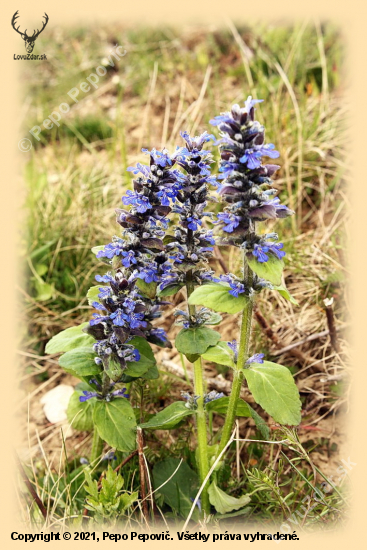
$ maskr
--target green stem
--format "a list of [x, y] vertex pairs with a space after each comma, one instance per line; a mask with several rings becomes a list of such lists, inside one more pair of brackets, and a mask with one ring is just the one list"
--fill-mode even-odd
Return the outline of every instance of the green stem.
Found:
[[90, 462], [93, 463], [100, 459], [102, 453], [103, 447], [104, 442], [103, 441], [100, 437], [97, 431], [97, 429], [94, 429], [93, 436], [91, 453], [90, 458]]
[[[200, 483], [203, 483], [209, 471], [209, 466], [207, 442], [207, 437], [206, 414], [204, 408], [204, 402], [203, 398], [204, 392], [201, 357], [194, 362], [194, 381], [195, 395], [201, 395], [197, 402], [196, 422], [197, 426], [198, 450], [199, 471]], [[201, 505], [206, 514], [210, 514], [210, 506], [208, 492], [209, 483], [207, 482], [201, 494]]]
[[[203, 399], [204, 393], [203, 372], [201, 358], [199, 358], [193, 363], [194, 371], [194, 394], [200, 396], [197, 402], [197, 406], [196, 423], [197, 427], [198, 453], [198, 462], [200, 483], [203, 483], [209, 471], [206, 418]], [[202, 510], [208, 515], [210, 512], [210, 505], [208, 491], [208, 487], [209, 483], [207, 482], [201, 494], [201, 502]], [[192, 273], [191, 270], [187, 272], [186, 282], [187, 296], [189, 298], [194, 289], [194, 285], [192, 279]], [[190, 316], [195, 315], [195, 306], [189, 305], [188, 307]]]
[[[253, 298], [249, 297], [243, 310], [239, 344], [238, 351], [238, 357], [234, 373], [231, 395], [230, 396], [225, 422], [223, 427], [221, 439], [219, 447], [219, 453], [224, 449], [230, 438], [233, 429], [233, 425], [236, 417], [236, 412], [242, 384], [244, 376], [243, 371], [245, 363], [249, 356], [249, 349], [251, 330], [253, 306]], [[244, 271], [245, 287], [252, 288], [253, 273], [249, 267], [245, 258]]]

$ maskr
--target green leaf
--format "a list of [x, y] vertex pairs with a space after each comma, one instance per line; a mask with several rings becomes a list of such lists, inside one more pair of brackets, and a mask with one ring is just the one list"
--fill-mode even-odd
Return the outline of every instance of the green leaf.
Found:
[[134, 412], [129, 402], [126, 398], [117, 398], [110, 402], [102, 401], [96, 401], [94, 409], [93, 419], [99, 435], [105, 441], [112, 447], [124, 452], [130, 452], [134, 450], [136, 445], [135, 441], [136, 437], [136, 422]]
[[113, 382], [118, 382], [121, 378], [123, 371], [123, 370], [120, 363], [115, 357], [111, 356], [109, 356], [108, 361], [108, 366], [106, 370], [105, 368], [105, 371], [109, 377]]
[[164, 236], [163, 240], [163, 244], [166, 245], [173, 242], [177, 242], [177, 238], [175, 236], [167, 234], [167, 235]]
[[48, 266], [45, 264], [38, 264], [35, 266], [35, 270], [37, 274], [41, 277], [45, 275], [48, 271]]
[[215, 479], [211, 484], [208, 489], [209, 498], [210, 502], [220, 514], [227, 514], [233, 510], [237, 510], [245, 506], [249, 503], [251, 499], [249, 495], [244, 495], [239, 498], [233, 497], [227, 494], [222, 490], [218, 487]]
[[[229, 400], [230, 398], [225, 396], [214, 400], [210, 402], [206, 405], [206, 410], [209, 411], [215, 412], [219, 414], [226, 414], [228, 408]], [[238, 399], [236, 414], [237, 417], [251, 417], [251, 411], [249, 406], [246, 402], [241, 399]]]
[[154, 299], [156, 295], [157, 287], [157, 283], [155, 282], [147, 283], [141, 279], [137, 279], [135, 284], [144, 295], [151, 299]]
[[138, 500], [138, 492], [135, 492], [130, 494], [126, 493], [123, 493], [120, 497], [120, 506], [119, 508], [121, 512], [123, 512], [129, 508], [134, 502]]
[[[191, 509], [193, 503], [191, 499], [194, 499], [199, 488], [199, 482], [197, 474], [183, 461], [180, 465], [180, 460], [175, 458], [171, 458], [155, 464], [153, 472], [154, 489], [158, 489], [159, 494], [163, 496], [164, 500], [176, 513], [180, 514], [183, 518], [187, 517]], [[199, 518], [199, 510], [195, 507], [192, 518], [196, 522]], [[172, 475], [178, 467], [177, 471], [172, 477]]]
[[218, 313], [216, 312], [212, 312], [210, 317], [205, 321], [205, 325], [216, 325], [220, 324], [222, 320], [222, 316]]
[[229, 294], [230, 286], [219, 283], [208, 283], [210, 284], [205, 284], [195, 289], [188, 301], [190, 305], [203, 305], [212, 309], [218, 312], [222, 312], [234, 314], [243, 310], [246, 304], [247, 299], [244, 294], [240, 294], [237, 298]]
[[217, 345], [209, 347], [206, 351], [202, 356], [202, 358], [208, 361], [223, 365], [230, 366], [228, 367], [234, 368], [235, 365], [234, 360], [234, 356], [233, 352], [229, 347], [227, 343], [220, 340]]
[[96, 400], [94, 399], [90, 399], [84, 402], [80, 402], [79, 397], [83, 394], [82, 390], [76, 389], [71, 396], [68, 406], [67, 411], [67, 416], [68, 420], [72, 427], [77, 430], [84, 431], [93, 431], [93, 411]]
[[266, 361], [262, 364], [258, 364], [254, 363], [243, 371], [250, 390], [256, 402], [261, 405], [266, 412], [273, 417], [275, 421], [281, 424], [292, 425], [298, 425], [301, 420], [300, 409], [301, 411], [301, 403], [297, 387], [294, 381], [293, 377], [288, 368], [281, 365]]
[[235, 512], [226, 514], [217, 514], [215, 517], [216, 521], [218, 519], [225, 519], [233, 517], [235, 517], [247, 514], [253, 509], [251, 508], [253, 507], [249, 506]]
[[52, 354], [62, 352], [66, 352], [79, 347], [85, 347], [93, 344], [96, 340], [91, 336], [81, 331], [84, 327], [90, 324], [87, 322], [78, 326], [69, 328], [59, 333], [52, 338], [47, 344], [45, 350], [47, 354]]
[[52, 298], [53, 295], [55, 291], [54, 285], [52, 284], [45, 283], [42, 279], [36, 279], [35, 282], [35, 286], [37, 293], [37, 294], [36, 298], [41, 301], [46, 301]]
[[264, 440], [269, 440], [270, 436], [270, 431], [264, 419], [249, 405], [248, 404], [249, 411], [250, 409], [251, 416], [255, 423], [256, 427], [259, 431]]
[[98, 245], [100, 246], [96, 246], [91, 249], [92, 253], [96, 255], [99, 251], [104, 250], [105, 246], [106, 245]]
[[293, 304], [295, 305], [299, 305], [298, 301], [295, 299], [283, 285], [277, 285], [279, 286], [274, 285], [274, 290], [277, 290], [282, 296]]
[[167, 285], [164, 289], [159, 291], [157, 295], [160, 296], [170, 296], [175, 294], [184, 287], [184, 284], [174, 284], [170, 285]]
[[86, 296], [87, 296], [88, 301], [89, 305], [91, 305], [92, 307], [93, 302], [99, 302], [99, 298], [98, 295], [100, 292], [101, 285], [97, 285], [90, 288], [89, 289]]
[[220, 334], [217, 332], [202, 325], [201, 327], [182, 329], [177, 336], [175, 341], [176, 349], [182, 353], [192, 355], [201, 355], [207, 350], [209, 346], [215, 345], [220, 339]]
[[142, 378], [147, 380], [151, 380], [159, 378], [159, 372], [157, 367], [156, 364], [154, 364], [146, 371], [142, 377]]
[[142, 428], [147, 429], [171, 429], [175, 426], [186, 416], [192, 415], [194, 411], [187, 408], [183, 402], [175, 402], [170, 405], [149, 419], [149, 421], [141, 425]]
[[270, 282], [275, 285], [281, 285], [282, 274], [284, 267], [284, 261], [277, 258], [272, 254], [269, 254], [269, 258], [267, 262], [258, 262], [256, 258], [251, 254], [247, 254], [247, 260], [248, 264], [253, 271], [260, 277]]
[[98, 374], [102, 371], [101, 367], [95, 363], [94, 359], [96, 355], [91, 348], [88, 347], [84, 348], [77, 348], [67, 352], [59, 358], [59, 365], [67, 372], [72, 375], [78, 377], [88, 376]]
[[143, 375], [152, 367], [156, 364], [153, 352], [148, 342], [144, 338], [140, 337], [135, 337], [128, 343], [135, 347], [139, 351], [140, 355], [140, 361], [127, 362], [127, 367], [124, 371], [124, 374], [136, 378], [140, 377]]

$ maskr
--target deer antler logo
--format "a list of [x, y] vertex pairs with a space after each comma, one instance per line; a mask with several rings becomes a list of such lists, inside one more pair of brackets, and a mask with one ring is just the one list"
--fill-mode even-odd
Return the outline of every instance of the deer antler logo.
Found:
[[11, 24], [15, 31], [19, 33], [25, 42], [25, 46], [27, 53], [32, 53], [35, 43], [35, 41], [39, 35], [43, 30], [47, 24], [49, 19], [47, 14], [44, 15], [45, 20], [41, 29], [42, 30], [34, 30], [33, 35], [29, 36], [27, 34], [27, 29], [23, 32], [19, 31], [20, 24], [17, 29], [15, 26], [17, 17], [19, 17], [18, 12], [20, 10], [17, 10], [12, 19]]

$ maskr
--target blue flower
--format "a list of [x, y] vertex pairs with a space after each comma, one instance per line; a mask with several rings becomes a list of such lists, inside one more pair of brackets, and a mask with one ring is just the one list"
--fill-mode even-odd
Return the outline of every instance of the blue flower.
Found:
[[122, 197], [122, 201], [124, 205], [130, 205], [134, 206], [139, 213], [145, 213], [147, 210], [153, 208], [149, 201], [148, 197], [132, 191], [127, 189], [126, 196]]
[[136, 264], [137, 262], [136, 257], [135, 259], [135, 254], [133, 250], [128, 251], [130, 252], [123, 252], [122, 255], [123, 253], [122, 265], [124, 265], [124, 267], [129, 268], [132, 264]]
[[143, 320], [144, 318], [144, 313], [135, 313], [133, 312], [128, 315], [126, 315], [126, 319], [129, 323], [131, 328], [134, 329], [147, 326], [147, 323]]
[[98, 289], [99, 291], [98, 297], [102, 300], [109, 298], [111, 294], [111, 288], [107, 287], [101, 287]]
[[236, 340], [235, 339], [230, 342], [227, 342], [228, 347], [231, 349], [234, 354], [234, 362], [237, 362], [238, 354], [238, 345]]
[[146, 282], [148, 284], [152, 282], [159, 282], [159, 279], [157, 271], [157, 266], [152, 263], [148, 263], [145, 267], [141, 269], [137, 275], [137, 278], [139, 278]]
[[112, 394], [109, 395], [116, 397], [120, 397], [129, 398], [129, 394], [126, 394], [127, 389], [125, 388], [121, 388], [123, 389], [116, 390], [110, 393]]
[[210, 402], [218, 399], [224, 397], [224, 393], [221, 392], [219, 393], [214, 390], [212, 390], [212, 391], [206, 394], [204, 394], [204, 404], [206, 404]]
[[[198, 507], [200, 514], [202, 510], [201, 499], [201, 498], [199, 498], [196, 503], [196, 506]], [[190, 496], [190, 499], [193, 503], [195, 500], [195, 498], [191, 497]]]
[[283, 247], [283, 243], [274, 243], [268, 245], [269, 251], [275, 255], [278, 259], [282, 259], [286, 254], [283, 250], [281, 250]]
[[126, 358], [127, 361], [133, 361], [138, 362], [140, 360], [141, 356], [140, 352], [136, 349], [134, 349], [131, 354], [127, 357]]
[[217, 218], [220, 222], [224, 224], [223, 230], [226, 232], [230, 233], [234, 231], [234, 229], [238, 227], [241, 221], [241, 217], [231, 213], [225, 212], [218, 214]]
[[99, 258], [107, 257], [107, 258], [111, 259], [115, 256], [119, 255], [124, 254], [123, 242], [124, 241], [120, 240], [122, 242], [113, 242], [106, 245], [103, 250], [101, 250], [97, 253], [96, 257]]
[[97, 274], [95, 277], [95, 279], [99, 282], [103, 282], [107, 283], [110, 282], [114, 280], [112, 276], [108, 273], [102, 276]]
[[233, 119], [230, 113], [223, 113], [225, 114], [217, 115], [215, 118], [210, 120], [209, 123], [213, 126], [218, 126], [223, 123], [231, 123]]
[[95, 309], [103, 311], [106, 311], [106, 309], [103, 305], [96, 301], [93, 301], [92, 303], [92, 307]]
[[189, 222], [187, 226], [190, 229], [194, 231], [195, 231], [202, 225], [202, 221], [198, 219], [191, 216], [187, 218], [187, 222]]
[[255, 104], [265, 101], [261, 99], [252, 99], [252, 96], [248, 96], [248, 97], [244, 103], [245, 103], [245, 109], [248, 114], [252, 108]]
[[280, 260], [285, 256], [285, 251], [281, 250], [283, 247], [283, 243], [275, 243], [268, 242], [261, 244], [255, 244], [252, 253], [256, 258], [259, 263], [263, 263], [268, 262], [269, 258], [268, 254], [271, 253], [275, 256]]
[[103, 456], [102, 460], [113, 461], [111, 460], [116, 460], [117, 458], [114, 451], [112, 450], [110, 451], [109, 451]]
[[255, 257], [259, 263], [263, 263], [267, 262], [269, 258], [267, 254], [265, 253], [269, 252], [269, 247], [265, 245], [263, 245], [255, 244], [252, 253]]
[[88, 391], [84, 390], [82, 393], [84, 394], [78, 398], [80, 402], [84, 402], [94, 397], [97, 397], [99, 394], [97, 392]]
[[200, 397], [200, 395], [191, 395], [190, 393], [181, 391], [181, 395], [184, 400], [186, 400], [186, 402], [185, 406], [190, 409], [195, 410], [197, 407], [197, 402]]
[[172, 161], [166, 149], [163, 149], [162, 152], [159, 151], [154, 148], [150, 151], [148, 149], [142, 148], [142, 152], [151, 155], [156, 165], [157, 165], [163, 168], [168, 167], [172, 165]]
[[167, 335], [165, 330], [160, 328], [155, 328], [150, 331], [150, 333], [151, 335], [164, 342], [166, 339], [167, 341]]
[[230, 274], [220, 275], [219, 279], [214, 279], [215, 282], [225, 282], [229, 284], [231, 289], [228, 294], [230, 294], [237, 298], [239, 294], [244, 293], [245, 291], [245, 287], [243, 283], [242, 283], [234, 276]]
[[130, 296], [128, 296], [123, 303], [123, 305], [128, 312], [133, 312], [136, 306], [136, 300], [134, 299]]
[[199, 136], [191, 137], [187, 131], [182, 131], [184, 132], [180, 132], [180, 134], [184, 139], [186, 141], [187, 145], [191, 150], [194, 149], [200, 150], [204, 143], [205, 143], [211, 140], [215, 140], [215, 137], [211, 134], [210, 134], [206, 131], [202, 134]]
[[92, 326], [99, 324], [99, 323], [107, 321], [110, 318], [99, 314], [93, 314], [92, 317], [94, 318], [89, 321], [89, 325]]
[[142, 173], [145, 177], [149, 177], [150, 173], [150, 170], [148, 166], [137, 163], [137, 166], [135, 167], [128, 167], [127, 170], [135, 174], [136, 176], [139, 172]]
[[260, 364], [264, 363], [263, 359], [265, 355], [262, 353], [258, 353], [256, 354], [255, 354], [246, 361], [246, 364], [250, 364], [255, 363]]
[[113, 321], [113, 324], [117, 326], [124, 326], [128, 323], [125, 322], [129, 320], [128, 316], [124, 313], [122, 309], [118, 309], [110, 315], [110, 319], [114, 320]]
[[272, 144], [268, 144], [266, 145], [245, 150], [245, 154], [238, 160], [242, 163], [247, 163], [247, 168], [251, 169], [255, 169], [261, 166], [261, 156], [267, 156], [271, 158], [279, 158], [279, 152], [275, 150], [275, 146]]

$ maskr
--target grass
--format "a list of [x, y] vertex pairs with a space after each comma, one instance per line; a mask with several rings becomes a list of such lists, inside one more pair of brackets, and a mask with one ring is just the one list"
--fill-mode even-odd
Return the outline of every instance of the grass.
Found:
[[[297, 214], [276, 226], [287, 250], [286, 285], [300, 304], [298, 309], [269, 291], [258, 301], [258, 312], [267, 319], [272, 333], [255, 323], [252, 348], [266, 352], [267, 358], [289, 366], [297, 381], [303, 402], [304, 414], [300, 437], [304, 446], [311, 442], [310, 460], [288, 463], [279, 453], [260, 444], [240, 443], [230, 451], [233, 460], [227, 467], [222, 482], [233, 495], [254, 491], [248, 518], [266, 524], [299, 510], [303, 499], [312, 493], [313, 473], [310, 465], [320, 454], [334, 464], [340, 450], [340, 437], [334, 449], [328, 448], [320, 434], [334, 433], [348, 393], [340, 390], [348, 375], [348, 348], [339, 331], [340, 353], [336, 353], [325, 334], [289, 351], [281, 351], [308, 336], [323, 332], [327, 328], [323, 299], [333, 297], [337, 328], [343, 328], [348, 321], [348, 303], [344, 283], [348, 273], [345, 260], [348, 201], [345, 190], [344, 121], [347, 113], [342, 86], [343, 43], [338, 30], [330, 24], [313, 27], [302, 23], [292, 26], [262, 25], [219, 28], [126, 28], [116, 24], [107, 27], [60, 29], [42, 35], [39, 47], [47, 52], [48, 60], [24, 68], [24, 137], [34, 125], [38, 125], [66, 100], [72, 107], [59, 126], [42, 132], [40, 142], [32, 139], [33, 147], [24, 164], [26, 196], [21, 248], [24, 271], [20, 286], [23, 306], [22, 379], [33, 396], [31, 418], [37, 416], [39, 395], [63, 378], [54, 359], [43, 356], [45, 344], [54, 333], [88, 319], [91, 313], [85, 295], [101, 268], [90, 251], [93, 246], [108, 242], [117, 231], [113, 210], [120, 205], [121, 196], [132, 182], [125, 168], [145, 159], [140, 147], [173, 148], [180, 143], [179, 131], [186, 129], [197, 133], [209, 129], [209, 119], [250, 95], [266, 100], [258, 108], [258, 119], [266, 125], [268, 141], [275, 143], [280, 155], [276, 184], [283, 199]], [[49, 522], [60, 522], [67, 516], [78, 522], [83, 498], [72, 501], [72, 482], [66, 473], [63, 446], [58, 445], [58, 455], [52, 454], [55, 432], [43, 423], [39, 428], [40, 442], [34, 432], [29, 433], [31, 465], [28, 473], [41, 492], [43, 501], [48, 503]], [[162, 377], [149, 385], [148, 413], [162, 409], [183, 389], [190, 389], [186, 378], [167, 373], [163, 361], [182, 363], [174, 351], [158, 353]], [[148, 436], [147, 460], [152, 464], [171, 454], [193, 462], [191, 425], [187, 424], [183, 430]], [[117, 42], [128, 52], [101, 80], [99, 84], [75, 105], [66, 93], [87, 78], [103, 61]], [[334, 491], [304, 519], [302, 524], [330, 526], [340, 517], [341, 499]], [[69, 462], [86, 453], [91, 440], [85, 433], [65, 440]], [[259, 438], [248, 418], [238, 421], [241, 438]], [[240, 268], [235, 251], [222, 251], [224, 262], [232, 273]], [[137, 490], [133, 461], [124, 469], [125, 487]], [[221, 327], [222, 339], [233, 339], [233, 319], [225, 318]], [[39, 514], [29, 500], [24, 512], [29, 521], [39, 521]], [[163, 319], [172, 339], [177, 331], [168, 315]], [[213, 435], [217, 434], [223, 420], [214, 416]], [[208, 377], [218, 377], [218, 370], [207, 364]], [[227, 369], [219, 369], [224, 380], [231, 377]], [[177, 306], [184, 300], [180, 293], [174, 299]]]

